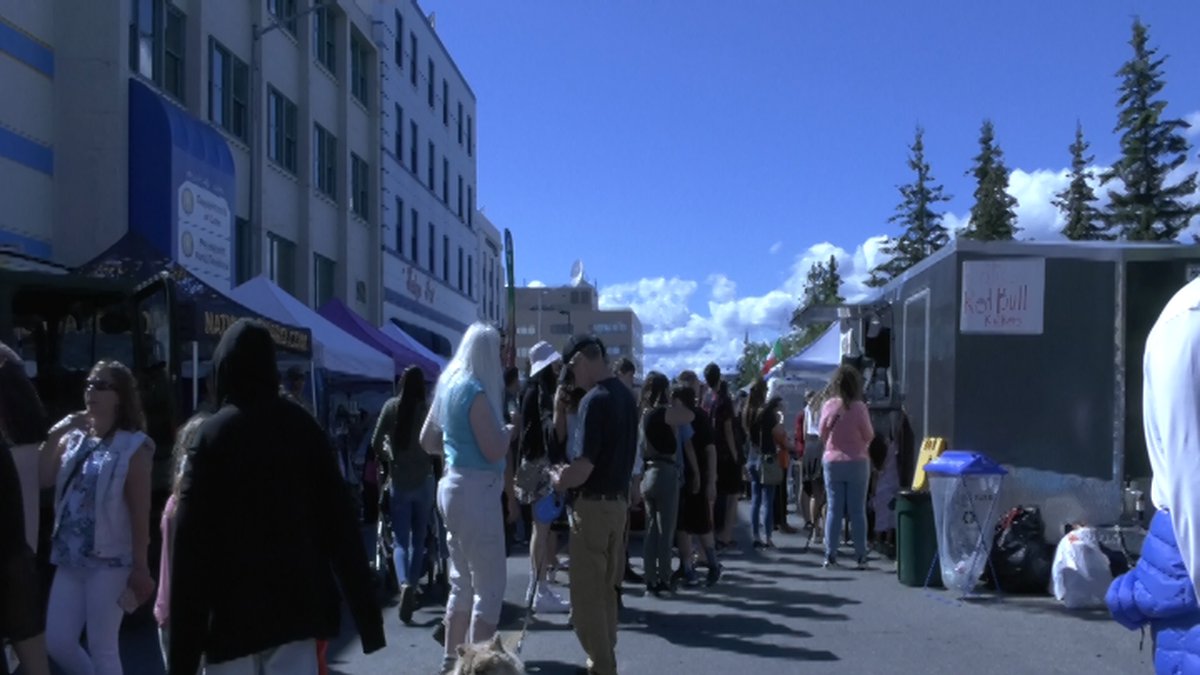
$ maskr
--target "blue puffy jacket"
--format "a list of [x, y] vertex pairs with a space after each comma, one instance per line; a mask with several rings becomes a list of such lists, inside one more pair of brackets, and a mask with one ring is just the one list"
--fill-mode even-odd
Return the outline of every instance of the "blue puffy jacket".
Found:
[[1114, 580], [1107, 594], [1106, 600], [1111, 613], [1116, 621], [1130, 630], [1138, 630], [1148, 625], [1155, 639], [1155, 672], [1160, 675], [1200, 675], [1200, 607], [1193, 584], [1179, 552], [1168, 512], [1159, 511], [1152, 520], [1139, 562], [1134, 569]]

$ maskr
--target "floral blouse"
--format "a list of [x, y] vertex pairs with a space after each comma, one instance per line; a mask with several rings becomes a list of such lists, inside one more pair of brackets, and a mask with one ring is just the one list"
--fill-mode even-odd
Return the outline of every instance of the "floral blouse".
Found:
[[68, 488], [62, 503], [62, 510], [52, 537], [51, 563], [57, 566], [95, 569], [99, 568], [128, 567], [132, 565], [132, 557], [101, 558], [93, 554], [96, 522], [96, 497], [99, 477], [106, 462], [118, 461], [118, 454], [94, 438], [87, 438], [77, 452], [87, 455]]

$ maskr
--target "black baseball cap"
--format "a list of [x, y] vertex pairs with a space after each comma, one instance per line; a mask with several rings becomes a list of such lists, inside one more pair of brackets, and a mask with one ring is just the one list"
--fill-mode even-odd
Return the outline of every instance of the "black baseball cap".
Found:
[[579, 352], [588, 347], [594, 346], [599, 348], [602, 357], [606, 359], [606, 350], [604, 344], [598, 337], [588, 334], [580, 334], [569, 339], [562, 351], [563, 356], [562, 359], [564, 363], [570, 363], [574, 356]]

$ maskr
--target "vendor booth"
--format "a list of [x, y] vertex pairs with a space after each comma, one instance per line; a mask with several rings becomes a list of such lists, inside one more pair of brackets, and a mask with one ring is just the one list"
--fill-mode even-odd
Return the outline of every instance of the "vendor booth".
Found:
[[385, 335], [429, 360], [441, 369], [445, 368], [448, 362], [447, 358], [436, 353], [427, 347], [411, 335], [396, 323], [395, 318], [384, 323], [380, 330]]
[[341, 300], [335, 298], [329, 301], [318, 310], [319, 314], [344, 331], [366, 344], [392, 358], [395, 365], [395, 373], [397, 377], [412, 365], [421, 369], [427, 382], [435, 382], [441, 369], [438, 364], [385, 334], [344, 304]]
[[889, 400], [907, 410], [917, 438], [944, 437], [951, 448], [985, 453], [1010, 471], [1003, 507], [1038, 504], [1045, 516], [1047, 533], [1061, 533], [1064, 523], [1115, 524], [1122, 515], [1123, 491], [1128, 482], [1149, 478], [1150, 471], [1141, 428], [1141, 364], [1146, 336], [1166, 301], [1200, 271], [1200, 247], [1119, 242], [979, 242], [957, 239], [882, 288], [878, 295], [857, 307], [860, 334], [887, 334], [886, 344], [860, 345], [868, 359], [888, 362]]

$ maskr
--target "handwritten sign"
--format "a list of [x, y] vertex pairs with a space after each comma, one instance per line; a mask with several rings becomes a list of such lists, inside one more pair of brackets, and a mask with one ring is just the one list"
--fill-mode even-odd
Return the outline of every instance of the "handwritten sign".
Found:
[[1016, 258], [978, 261], [964, 261], [962, 267], [962, 291], [960, 311], [960, 332], [978, 334], [1010, 334], [1039, 335], [1043, 333], [1045, 282], [1045, 260], [1038, 258]]

